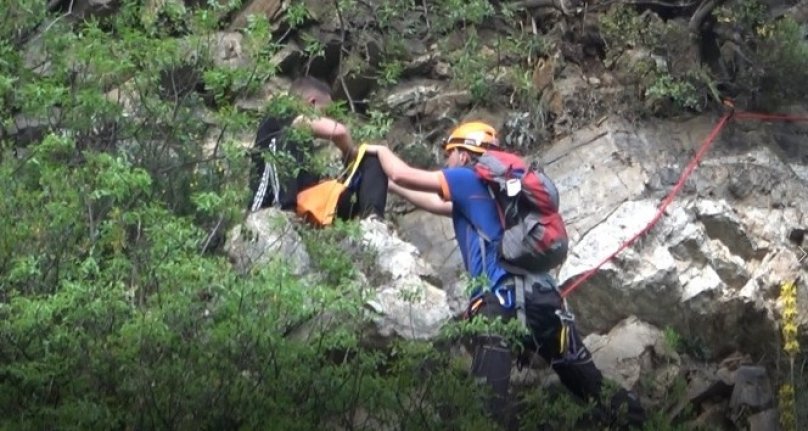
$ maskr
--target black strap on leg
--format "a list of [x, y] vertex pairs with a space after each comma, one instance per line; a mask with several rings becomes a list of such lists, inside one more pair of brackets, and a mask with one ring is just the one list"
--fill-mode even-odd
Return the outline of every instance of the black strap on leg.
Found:
[[526, 291], [532, 288], [526, 281], [524, 276], [518, 276], [514, 276], [514, 284], [515, 304], [518, 321], [523, 325], [527, 327], [525, 301]]

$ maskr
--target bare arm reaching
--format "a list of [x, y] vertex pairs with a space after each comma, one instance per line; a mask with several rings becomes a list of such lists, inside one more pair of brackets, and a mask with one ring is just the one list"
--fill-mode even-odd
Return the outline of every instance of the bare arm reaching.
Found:
[[392, 181], [389, 181], [388, 189], [393, 192], [402, 197], [417, 207], [437, 215], [447, 216], [451, 216], [452, 210], [452, 203], [441, 199], [436, 193], [417, 191], [404, 188]]
[[310, 128], [314, 136], [318, 138], [331, 140], [340, 150], [345, 158], [351, 159], [355, 154], [355, 150], [350, 132], [346, 126], [339, 122], [327, 117], [308, 118], [301, 115], [296, 118], [293, 123], [296, 126], [304, 125]]
[[377, 154], [383, 169], [391, 181], [404, 188], [416, 191], [429, 192], [437, 194], [442, 192], [442, 183], [443, 175], [441, 171], [427, 171], [411, 167], [403, 161], [388, 148], [384, 146], [376, 145], [369, 145], [367, 148], [368, 153]]

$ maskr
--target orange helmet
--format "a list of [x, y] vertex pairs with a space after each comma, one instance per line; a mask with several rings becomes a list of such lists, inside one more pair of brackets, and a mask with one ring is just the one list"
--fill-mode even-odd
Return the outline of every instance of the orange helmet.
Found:
[[498, 140], [496, 137], [496, 130], [491, 126], [485, 123], [477, 121], [463, 123], [455, 128], [444, 142], [444, 150], [448, 151], [458, 147], [477, 153], [484, 153], [489, 147], [498, 146]]

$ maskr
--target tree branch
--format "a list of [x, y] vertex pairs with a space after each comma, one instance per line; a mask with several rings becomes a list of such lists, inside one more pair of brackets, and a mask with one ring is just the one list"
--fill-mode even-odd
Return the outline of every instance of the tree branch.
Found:
[[345, 49], [346, 35], [345, 25], [341, 9], [340, 8], [338, 0], [334, 0], [335, 7], [340, 24], [341, 36], [339, 55], [339, 67], [338, 72], [341, 85], [347, 99], [351, 112], [355, 113], [356, 111], [354, 102], [350, 94], [346, 83], [344, 79], [344, 75], [342, 71], [343, 51]]
[[532, 8], [555, 8], [563, 11], [567, 8], [564, 7], [563, 0], [522, 0], [522, 1], [513, 2], [513, 6], [519, 8], [519, 7], [527, 9]]
[[212, 230], [209, 234], [204, 244], [201, 249], [200, 254], [204, 254], [207, 250], [212, 240], [224, 221], [224, 215], [220, 215], [220, 216], [216, 224]]
[[692, 34], [698, 34], [700, 29], [701, 25], [709, 14], [723, 1], [721, 0], [707, 0], [702, 2], [692, 16], [689, 21], [688, 28]]
[[[69, 4], [68, 11], [62, 15], [56, 18], [48, 24], [46, 28], [38, 34], [31, 40], [35, 40], [40, 37], [45, 33], [49, 31], [52, 26], [62, 19], [72, 14], [75, 0], [71, 0]], [[49, 6], [49, 11], [50, 9], [50, 3]]]
[[424, 15], [425, 22], [427, 30], [431, 31], [431, 27], [429, 17], [429, 11], [428, 9], [426, 0], [422, 0], [422, 4]]

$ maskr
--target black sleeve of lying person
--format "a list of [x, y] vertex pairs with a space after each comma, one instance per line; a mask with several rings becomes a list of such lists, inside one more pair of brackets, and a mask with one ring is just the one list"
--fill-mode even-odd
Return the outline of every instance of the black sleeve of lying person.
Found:
[[[281, 210], [294, 210], [296, 203], [296, 197], [298, 192], [317, 183], [320, 178], [305, 168], [306, 157], [305, 151], [313, 146], [311, 142], [304, 142], [299, 139], [294, 139], [289, 131], [293, 120], [291, 117], [269, 117], [263, 120], [259, 127], [251, 157], [253, 167], [250, 178], [250, 185], [253, 195], [257, 194], [261, 188], [261, 181], [267, 166], [267, 161], [274, 162], [279, 182], [278, 194]], [[266, 193], [261, 196], [261, 209], [274, 205], [274, 193]]]

